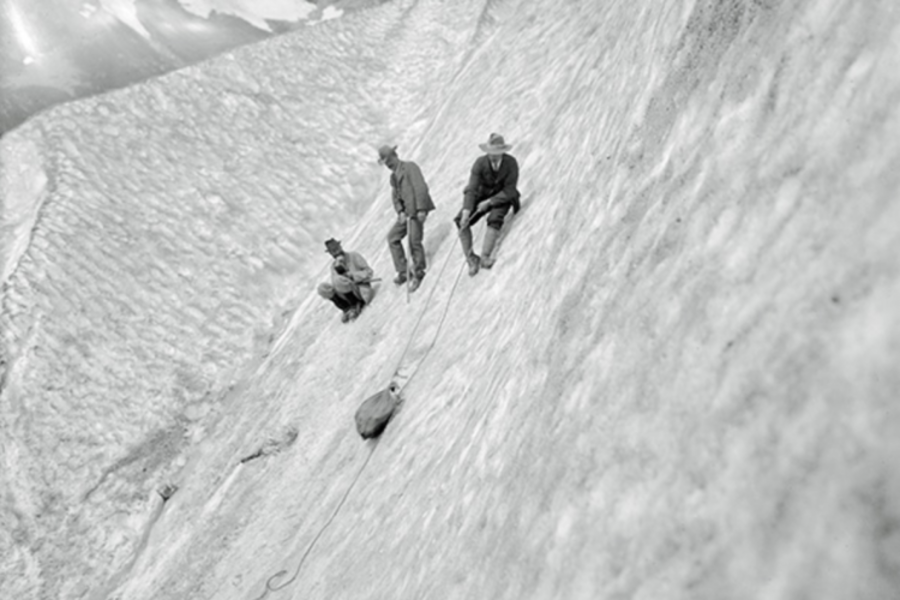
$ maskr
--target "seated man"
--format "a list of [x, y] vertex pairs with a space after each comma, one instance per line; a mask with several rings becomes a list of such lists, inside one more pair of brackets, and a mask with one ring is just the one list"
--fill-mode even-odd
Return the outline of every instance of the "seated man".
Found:
[[334, 258], [331, 267], [331, 283], [320, 283], [317, 289], [318, 293], [323, 297], [333, 302], [342, 312], [341, 320], [345, 323], [356, 318], [360, 313], [363, 307], [371, 301], [373, 294], [371, 283], [373, 272], [361, 255], [355, 252], [344, 251], [340, 242], [332, 238], [325, 242], [327, 252]]
[[[487, 144], [478, 145], [486, 154], [477, 159], [472, 167], [468, 184], [464, 190], [464, 207], [454, 220], [459, 230], [460, 241], [469, 267], [469, 275], [477, 274], [481, 266], [489, 270], [494, 262], [493, 251], [506, 215], [511, 207], [515, 214], [519, 209], [519, 193], [517, 186], [519, 171], [516, 159], [505, 152], [513, 147], [505, 143], [504, 138], [500, 134], [492, 133]], [[484, 239], [482, 257], [475, 254], [472, 248], [472, 235], [470, 226], [487, 214], [487, 226]]]

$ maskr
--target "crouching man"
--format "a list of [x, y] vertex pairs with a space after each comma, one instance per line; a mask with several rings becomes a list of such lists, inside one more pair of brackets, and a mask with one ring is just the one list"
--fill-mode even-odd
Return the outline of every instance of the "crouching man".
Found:
[[322, 282], [317, 288], [319, 295], [333, 302], [336, 307], [342, 311], [341, 321], [345, 323], [358, 317], [363, 307], [371, 301], [373, 294], [371, 283], [373, 272], [363, 257], [358, 253], [344, 250], [340, 242], [332, 238], [325, 242], [326, 250], [333, 258], [331, 269], [331, 283]]

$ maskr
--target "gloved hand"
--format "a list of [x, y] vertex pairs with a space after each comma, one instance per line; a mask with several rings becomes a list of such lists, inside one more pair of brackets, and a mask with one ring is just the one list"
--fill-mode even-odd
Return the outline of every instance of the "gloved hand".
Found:
[[476, 210], [478, 212], [486, 213], [490, 210], [491, 206], [491, 200], [487, 199], [482, 201], [477, 205]]
[[421, 210], [417, 212], [417, 219], [420, 223], [424, 223], [427, 217], [427, 211]]
[[398, 223], [405, 223], [407, 220], [407, 215], [405, 211], [400, 211], [398, 214]]
[[467, 209], [463, 209], [461, 214], [460, 223], [460, 229], [468, 228], [469, 222], [471, 215], [471, 211]]

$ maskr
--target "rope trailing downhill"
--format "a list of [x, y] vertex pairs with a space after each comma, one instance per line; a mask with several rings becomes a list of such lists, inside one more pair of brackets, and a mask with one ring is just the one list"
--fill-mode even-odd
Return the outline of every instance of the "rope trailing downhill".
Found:
[[[438, 325], [437, 329], [432, 339], [412, 373], [406, 378], [406, 382], [400, 387], [400, 390], [408, 386], [410, 382], [436, 343], [447, 315], [450, 303], [454, 295], [463, 270], [462, 264], [457, 274], [443, 310]], [[437, 283], [441, 280], [452, 253], [449, 252], [438, 274], [437, 281], [431, 290], [417, 319], [413, 328], [408, 337], [407, 343], [398, 361], [398, 365], [394, 372], [394, 377], [399, 376], [399, 371], [405, 357], [409, 350], [416, 333], [437, 287]]]
[[[487, 143], [478, 146], [486, 154], [475, 161], [464, 194], [463, 208], [454, 220], [458, 229], [470, 275], [475, 275], [482, 266], [488, 269], [494, 264], [493, 252], [507, 213], [511, 208], [514, 214], [519, 212], [518, 164], [515, 158], [506, 152], [512, 148], [498, 133], [491, 133]], [[395, 225], [388, 237], [394, 265], [399, 274], [396, 283], [415, 280], [415, 286], [407, 285], [406, 295], [408, 304], [410, 293], [417, 288], [424, 274], [424, 250], [421, 246], [421, 226], [413, 233], [412, 225], [414, 214], [416, 223], [423, 223], [428, 212], [434, 209], [427, 186], [417, 165], [410, 161], [400, 161], [395, 146], [386, 145], [378, 149], [379, 162], [391, 169], [392, 200], [398, 213], [398, 224], [403, 223], [402, 231]], [[436, 343], [463, 270], [461, 266], [449, 294], [434, 336], [403, 385], [397, 382], [401, 367], [438, 284], [433, 287], [417, 319], [395, 369], [390, 390], [399, 394], [412, 380]], [[261, 600], [270, 591], [282, 589], [296, 578], [304, 562], [323, 533], [340, 511], [349, 494], [368, 464], [376, 446], [376, 442], [330, 518], [319, 531], [303, 555], [291, 579], [274, 588], [272, 581], [287, 572], [281, 570], [267, 580], [266, 589], [256, 600]], [[472, 235], [470, 226], [486, 215], [488, 229], [484, 241], [483, 255], [479, 257], [472, 251]], [[411, 273], [400, 242], [408, 230], [410, 234], [410, 253], [416, 265], [416, 273]], [[453, 252], [448, 252], [437, 278], [439, 283]], [[403, 171], [403, 176], [398, 176], [398, 171]]]
[[[332, 513], [316, 534], [301, 557], [291, 577], [285, 581], [275, 584], [275, 580], [287, 574], [287, 570], [281, 570], [270, 576], [266, 583], [263, 593], [253, 600], [263, 600], [269, 593], [283, 589], [296, 580], [304, 563], [321, 537], [340, 512], [351, 492], [367, 467], [378, 443], [376, 439], [363, 463]], [[398, 385], [400, 390], [407, 387], [422, 365], [435, 345], [446, 318], [451, 301], [454, 295], [466, 263], [462, 263], [452, 286], [443, 310], [435, 333], [415, 367], [402, 386]], [[398, 376], [400, 368], [411, 346], [412, 341], [422, 321], [439, 282], [442, 278], [452, 252], [448, 252], [432, 288], [409, 335], [407, 343], [398, 361], [397, 367], [394, 371], [394, 377]]]
[[305, 561], [320, 538], [339, 513], [355, 485], [366, 468], [374, 452], [375, 447], [377, 444], [377, 439], [375, 444], [373, 444], [364, 462], [329, 518], [313, 539], [302, 556], [292, 576], [287, 580], [277, 585], [272, 584], [274, 580], [286, 574], [286, 570], [279, 571], [273, 575], [267, 580], [265, 589], [261, 595], [253, 600], [261, 600], [267, 596], [270, 591], [274, 592], [283, 589], [292, 583], [297, 577]]

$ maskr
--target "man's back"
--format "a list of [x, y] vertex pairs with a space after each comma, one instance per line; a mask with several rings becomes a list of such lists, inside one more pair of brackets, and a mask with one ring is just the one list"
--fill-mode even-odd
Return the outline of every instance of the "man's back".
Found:
[[400, 161], [396, 169], [391, 173], [390, 182], [393, 188], [395, 208], [401, 209], [411, 215], [421, 211], [431, 211], [435, 208], [426, 182], [418, 165], [411, 161]]

